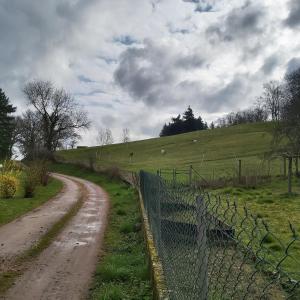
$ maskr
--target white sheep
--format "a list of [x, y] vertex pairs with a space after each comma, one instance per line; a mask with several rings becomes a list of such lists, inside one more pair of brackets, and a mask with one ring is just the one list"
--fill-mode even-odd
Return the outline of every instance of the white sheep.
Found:
[[195, 143], [199, 140], [194, 139], [193, 142]]
[[161, 153], [162, 155], [166, 154], [166, 151], [163, 149], [161, 149]]

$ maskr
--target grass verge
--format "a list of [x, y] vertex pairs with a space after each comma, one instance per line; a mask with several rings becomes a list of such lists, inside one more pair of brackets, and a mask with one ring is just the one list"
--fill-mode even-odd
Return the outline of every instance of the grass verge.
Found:
[[65, 164], [57, 164], [52, 166], [53, 171], [86, 179], [99, 185], [107, 191], [110, 197], [111, 207], [108, 225], [104, 241], [104, 250], [98, 263], [91, 287], [90, 291], [89, 298], [95, 300], [120, 300], [128, 299], [135, 300], [152, 299], [152, 292], [150, 282], [148, 263], [143, 235], [140, 229], [141, 219], [137, 192], [132, 188], [120, 181], [110, 179], [105, 176], [81, 168], [76, 166]]
[[35, 194], [33, 198], [22, 198], [20, 190], [17, 194], [13, 199], [4, 199], [0, 198], [0, 226], [8, 223], [35, 208], [41, 205], [60, 192], [63, 186], [62, 182], [56, 179], [52, 178], [47, 186], [38, 186], [36, 190]]
[[47, 248], [56, 237], [64, 228], [69, 221], [75, 216], [84, 203], [84, 195], [85, 191], [83, 190], [78, 200], [72, 206], [67, 213], [50, 228], [40, 239], [37, 243], [25, 252], [16, 258], [14, 263], [12, 267], [7, 271], [0, 274], [0, 297], [13, 285], [15, 281], [18, 276], [22, 275], [34, 258], [38, 256], [41, 252]]

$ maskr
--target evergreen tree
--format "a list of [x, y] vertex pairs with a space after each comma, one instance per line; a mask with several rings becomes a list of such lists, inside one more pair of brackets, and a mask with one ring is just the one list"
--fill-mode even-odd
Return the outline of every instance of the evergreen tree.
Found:
[[15, 112], [16, 108], [12, 106], [9, 102], [9, 99], [5, 94], [1, 88], [0, 89], [0, 160], [11, 156], [11, 153], [13, 134], [15, 126], [14, 118], [10, 115]]
[[170, 123], [164, 125], [161, 131], [160, 136], [165, 136], [174, 135], [182, 133], [190, 132], [198, 130], [203, 130], [208, 128], [207, 124], [203, 122], [202, 118], [201, 117], [195, 118], [192, 108], [189, 106], [185, 112], [184, 111], [183, 116], [181, 119], [181, 115], [176, 116], [178, 117], [172, 118]]
[[190, 106], [189, 106], [187, 110], [184, 112], [183, 116], [184, 128], [184, 132], [189, 132], [197, 130], [197, 120], [195, 119], [193, 111]]

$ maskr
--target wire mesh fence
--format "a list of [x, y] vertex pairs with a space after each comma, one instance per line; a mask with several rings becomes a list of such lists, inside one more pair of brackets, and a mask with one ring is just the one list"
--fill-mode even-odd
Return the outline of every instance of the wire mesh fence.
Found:
[[147, 213], [154, 240], [162, 264], [170, 299], [300, 299], [300, 239], [292, 225], [288, 228], [291, 238], [287, 241], [281, 241], [262, 219], [250, 213], [246, 207], [238, 207], [237, 203], [229, 197], [223, 198], [192, 188], [188, 185], [166, 180], [157, 175], [141, 171], [139, 181], [145, 209]]

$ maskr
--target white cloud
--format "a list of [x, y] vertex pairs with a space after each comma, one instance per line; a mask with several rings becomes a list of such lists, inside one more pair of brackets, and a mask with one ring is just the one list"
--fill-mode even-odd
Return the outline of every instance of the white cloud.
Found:
[[[52, 80], [56, 85], [65, 87], [89, 112], [91, 118], [96, 126], [111, 127], [115, 136], [121, 134], [122, 127], [128, 127], [133, 138], [138, 139], [158, 135], [159, 129], [169, 117], [182, 112], [189, 104], [209, 122], [224, 112], [248, 106], [259, 93], [262, 83], [271, 79], [279, 79], [283, 77], [287, 69], [298, 63], [300, 49], [298, 43], [300, 38], [297, 17], [298, 1], [292, 0], [215, 1], [211, 0], [60, 0], [45, 1], [33, 0], [2, 0], [0, 4], [0, 85], [18, 108], [19, 113], [27, 107], [21, 89], [27, 81], [36, 78]], [[95, 129], [84, 133], [83, 144], [94, 144]]]

